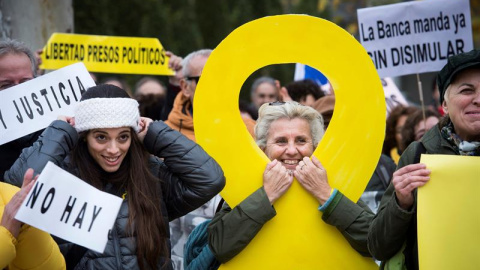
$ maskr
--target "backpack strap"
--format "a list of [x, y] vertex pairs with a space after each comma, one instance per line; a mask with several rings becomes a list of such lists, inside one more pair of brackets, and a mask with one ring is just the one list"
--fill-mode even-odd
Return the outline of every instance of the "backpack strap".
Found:
[[221, 209], [222, 208], [225, 201], [223, 198], [223, 196], [217, 206], [215, 213], [218, 213]]

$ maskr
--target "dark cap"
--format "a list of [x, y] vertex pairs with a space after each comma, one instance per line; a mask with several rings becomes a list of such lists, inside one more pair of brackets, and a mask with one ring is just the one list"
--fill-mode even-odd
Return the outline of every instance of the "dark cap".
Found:
[[440, 103], [442, 104], [444, 99], [444, 95], [447, 88], [452, 82], [457, 74], [462, 71], [468, 68], [471, 68], [476, 66], [480, 66], [480, 50], [473, 50], [467, 53], [463, 53], [449, 57], [447, 63], [437, 75], [437, 83], [440, 93]]

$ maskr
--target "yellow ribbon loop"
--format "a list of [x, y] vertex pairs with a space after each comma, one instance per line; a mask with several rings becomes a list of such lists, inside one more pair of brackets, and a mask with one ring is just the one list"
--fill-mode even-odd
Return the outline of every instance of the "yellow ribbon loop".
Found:
[[[336, 25], [325, 20], [305, 15], [281, 15], [262, 18], [248, 23], [236, 29], [218, 45], [207, 61], [197, 88], [194, 103], [195, 110], [194, 123], [197, 142], [219, 162], [225, 172], [227, 183], [221, 194], [232, 208], [261, 186], [263, 172], [269, 160], [252, 139], [241, 119], [238, 107], [239, 93], [243, 82], [257, 69], [271, 64], [300, 63], [312, 66], [326, 75], [333, 87], [336, 97], [335, 111], [328, 130], [314, 153], [326, 168], [331, 186], [339, 190], [353, 201], [357, 201], [365, 188], [374, 170], [381, 152], [385, 129], [386, 106], [380, 79], [366, 51], [351, 35]], [[228, 263], [223, 265], [220, 269], [379, 269], [371, 258], [365, 258], [354, 251], [338, 230], [322, 221], [321, 214], [317, 209], [319, 203], [295, 181], [288, 192], [275, 203], [277, 215], [266, 224], [245, 250]]]

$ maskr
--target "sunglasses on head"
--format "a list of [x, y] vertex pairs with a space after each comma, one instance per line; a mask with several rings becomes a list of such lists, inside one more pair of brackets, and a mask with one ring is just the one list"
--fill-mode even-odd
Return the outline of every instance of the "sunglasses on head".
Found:
[[287, 102], [278, 101], [274, 101], [276, 102], [272, 102], [268, 103], [270, 107], [271, 106], [281, 106], [285, 104]]

